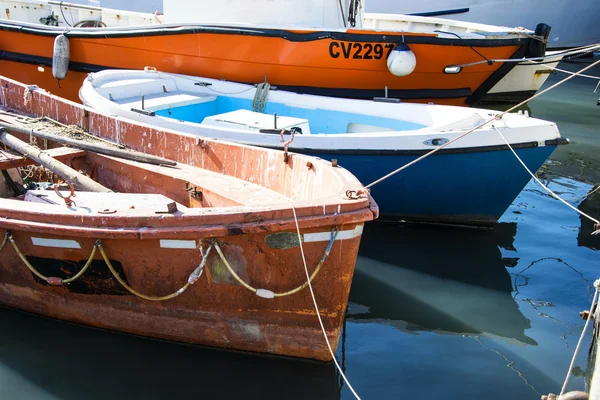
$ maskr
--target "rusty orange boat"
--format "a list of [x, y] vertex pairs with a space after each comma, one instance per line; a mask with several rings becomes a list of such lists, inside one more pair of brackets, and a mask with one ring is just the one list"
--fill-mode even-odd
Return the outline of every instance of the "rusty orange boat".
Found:
[[[0, 77], [1, 140], [20, 152], [2, 150], [0, 159], [2, 178], [0, 205], [0, 304], [38, 314], [101, 328], [164, 339], [248, 351], [325, 360], [331, 360], [308, 286], [309, 273], [325, 331], [334, 349], [338, 343], [364, 222], [377, 218], [377, 205], [368, 197], [349, 199], [345, 192], [360, 190], [362, 186], [349, 172], [317, 158], [200, 138], [140, 125], [98, 113], [35, 88]], [[38, 139], [40, 148], [27, 158], [22, 157], [21, 139], [61, 133], [124, 154], [113, 155], [57, 145], [65, 139]], [[59, 188], [42, 159], [59, 162], [61, 169], [71, 166], [70, 188]], [[133, 149], [161, 159], [153, 164], [129, 159]], [[29, 190], [21, 195], [21, 178]], [[301, 251], [306, 255], [306, 269]]]
[[[137, 13], [42, 0], [0, 2], [0, 74], [41, 87], [77, 102], [77, 92], [87, 73], [109, 68], [140, 69], [150, 64], [161, 71], [254, 84], [265, 80], [281, 89], [304, 93], [355, 98], [394, 97], [402, 100], [470, 106], [479, 100], [515, 67], [515, 62], [494, 61], [544, 55], [549, 26], [543, 24], [535, 31], [480, 25], [476, 32], [469, 27], [417, 22], [404, 29], [393, 30], [362, 27], [363, 15], [361, 3], [354, 0], [326, 0], [307, 2], [237, 0], [231, 2], [165, 0], [165, 15]], [[69, 50], [56, 49], [55, 39], [62, 35], [68, 39]], [[69, 71], [50, 70], [58, 55]], [[455, 66], [477, 64], [464, 68]]]

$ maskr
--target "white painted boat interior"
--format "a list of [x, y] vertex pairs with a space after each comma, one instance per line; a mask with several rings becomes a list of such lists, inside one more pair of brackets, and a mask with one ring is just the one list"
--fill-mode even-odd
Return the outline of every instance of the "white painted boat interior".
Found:
[[[254, 98], [258, 90], [255, 86], [211, 79], [164, 73], [149, 69], [145, 71], [125, 70], [106, 70], [90, 75], [81, 88], [80, 97], [84, 104], [106, 113], [118, 115], [144, 123], [199, 136], [205, 136], [257, 145], [279, 145], [279, 132], [283, 129], [300, 128], [291, 146], [325, 149], [425, 149], [434, 147], [467, 131], [498, 115], [497, 111], [474, 108], [333, 98], [270, 90], [264, 100], [264, 109], [255, 109], [261, 98]], [[508, 114], [492, 123], [516, 143], [536, 141], [543, 146], [547, 140], [559, 138], [560, 134], [554, 123], [516, 114]], [[502, 145], [503, 141], [489, 124], [450, 146], [459, 147]]]

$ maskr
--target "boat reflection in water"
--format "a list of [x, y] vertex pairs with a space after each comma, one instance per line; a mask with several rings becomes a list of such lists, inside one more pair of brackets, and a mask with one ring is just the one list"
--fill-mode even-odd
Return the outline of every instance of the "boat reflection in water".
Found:
[[530, 322], [521, 312], [511, 293], [513, 289], [510, 277], [498, 246], [511, 249], [517, 224], [498, 224], [498, 228], [493, 231], [459, 229], [439, 226], [374, 223], [366, 225], [351, 291], [348, 315], [352, 322], [372, 322], [376, 318], [407, 332], [430, 331], [461, 334], [489, 336], [506, 340], [514, 344], [538, 345], [524, 333], [530, 326]]
[[[581, 225], [577, 240], [579, 246], [584, 246], [596, 250], [600, 250], [600, 235], [591, 235], [595, 231], [594, 227], [594, 223], [588, 219], [580, 215]], [[600, 219], [600, 190], [596, 186], [590, 190], [586, 198], [579, 204], [578, 209], [590, 216], [597, 219]]]
[[12, 399], [117, 399], [237, 398], [339, 399], [341, 389], [334, 364], [295, 359], [260, 356], [160, 341], [104, 331], [40, 317], [0, 307], [0, 397]]

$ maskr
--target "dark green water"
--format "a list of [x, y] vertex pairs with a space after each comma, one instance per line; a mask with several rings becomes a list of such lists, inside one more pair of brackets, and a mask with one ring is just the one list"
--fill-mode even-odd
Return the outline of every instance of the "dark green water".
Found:
[[[600, 277], [600, 237], [590, 237], [592, 226], [530, 182], [493, 231], [376, 223], [366, 226], [353, 285], [345, 330], [337, 355], [351, 383], [364, 399], [538, 399], [541, 393], [559, 392], [583, 325], [578, 313], [589, 308], [594, 280]], [[156, 341], [85, 328], [0, 308], [0, 399], [155, 399], [188, 398], [335, 399], [352, 397], [331, 364], [261, 357]], [[600, 213], [600, 192], [584, 200], [592, 185], [600, 182], [600, 109], [594, 81], [578, 77], [528, 106], [534, 116], [557, 122], [562, 134], [574, 142], [559, 149], [541, 175], [545, 183], [567, 200], [597, 218]], [[568, 389], [585, 389], [589, 335]], [[546, 87], [565, 75], [552, 75]], [[573, 71], [582, 64], [562, 64]], [[589, 74], [600, 75], [599, 67]]]

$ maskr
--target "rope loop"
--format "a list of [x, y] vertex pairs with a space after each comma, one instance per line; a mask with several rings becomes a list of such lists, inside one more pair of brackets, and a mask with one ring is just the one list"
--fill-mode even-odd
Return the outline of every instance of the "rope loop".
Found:
[[104, 261], [112, 274], [119, 283], [129, 292], [137, 297], [150, 301], [162, 301], [174, 298], [182, 294], [194, 283], [199, 279], [207, 259], [210, 252], [210, 247], [202, 259], [200, 266], [193, 271], [188, 280], [180, 289], [170, 294], [163, 296], [151, 296], [140, 293], [134, 289], [122, 279], [112, 264], [99, 240], [97, 240], [98, 248]]
[[98, 247], [98, 243], [94, 246], [90, 255], [85, 265], [77, 274], [70, 278], [64, 279], [56, 277], [48, 277], [39, 272], [27, 259], [14, 240], [10, 231], [6, 231], [5, 240], [0, 248], [0, 252], [6, 243], [7, 239], [11, 244], [17, 254], [22, 261], [31, 272], [40, 279], [53, 286], [60, 286], [71, 283], [80, 278], [90, 266], [94, 258]]
[[346, 195], [347, 199], [352, 200], [356, 200], [361, 198], [368, 197], [370, 190], [366, 188], [362, 189], [356, 190], [348, 190], [346, 191]]
[[295, 288], [289, 291], [281, 293], [275, 293], [266, 289], [258, 289], [253, 287], [242, 280], [233, 269], [227, 260], [218, 242], [213, 238], [207, 250], [203, 255], [202, 259], [198, 267], [189, 275], [188, 280], [180, 289], [170, 294], [163, 296], [151, 296], [140, 293], [131, 287], [119, 274], [114, 267], [103, 246], [101, 240], [96, 240], [91, 253], [86, 263], [78, 273], [70, 278], [64, 279], [56, 277], [47, 277], [40, 272], [28, 261], [26, 257], [19, 248], [10, 231], [6, 231], [4, 240], [0, 246], [0, 252], [3, 250], [7, 242], [10, 242], [16, 253], [29, 270], [40, 279], [53, 286], [62, 286], [73, 282], [81, 277], [87, 270], [90, 266], [96, 255], [97, 251], [99, 251], [105, 263], [116, 280], [129, 292], [137, 297], [150, 301], [162, 301], [174, 298], [182, 294], [192, 285], [199, 280], [202, 275], [213, 246], [219, 254], [219, 256], [233, 277], [245, 288], [261, 297], [266, 298], [282, 297], [294, 294], [306, 288], [318, 274], [330, 253], [338, 234], [338, 230], [335, 226], [332, 230], [330, 240], [324, 254], [310, 277], [310, 280]]
[[143, 299], [151, 301], [161, 301], [171, 299], [178, 296], [184, 292], [202, 276], [203, 269], [206, 264], [208, 257], [213, 246], [212, 243], [204, 255], [200, 264], [190, 275], [186, 284], [178, 290], [166, 296], [150, 296], [139, 293], [129, 286], [119, 275], [112, 264], [103, 247], [100, 239], [96, 240], [91, 253], [84, 267], [75, 275], [70, 278], [64, 279], [56, 277], [48, 277], [39, 272], [27, 259], [20, 249], [9, 231], [7, 229], [4, 240], [0, 246], [0, 253], [4, 248], [6, 244], [9, 240], [15, 251], [21, 260], [32, 273], [40, 279], [53, 286], [63, 286], [71, 283], [80, 278], [88, 270], [96, 255], [97, 251], [100, 251], [102, 257], [107, 266], [112, 274], [123, 287], [132, 294]]
[[265, 105], [271, 86], [265, 79], [265, 82], [261, 83], [257, 85], [255, 95], [253, 101], [253, 109], [252, 111], [260, 113], [264, 112]]
[[217, 241], [213, 239], [212, 244], [215, 248], [224, 264], [230, 273], [239, 284], [260, 297], [270, 299], [277, 297], [283, 297], [292, 295], [301, 291], [309, 285], [318, 274], [327, 257], [328, 257], [338, 234], [338, 229], [334, 227], [331, 233], [331, 238], [323, 256], [307, 282], [305, 282], [301, 285], [293, 289], [286, 292], [278, 293], [265, 289], [256, 288], [247, 283], [242, 279], [239, 276], [233, 269], [225, 257], [221, 248]]

